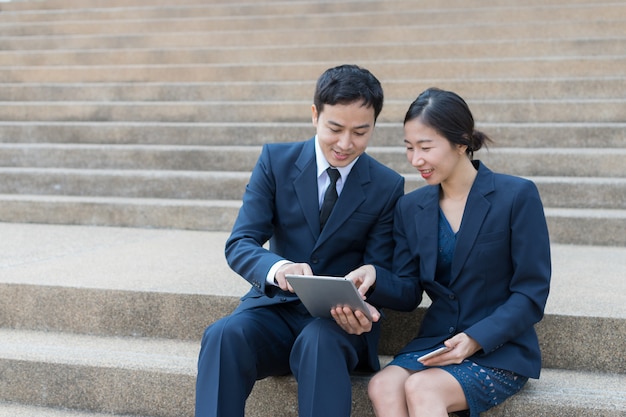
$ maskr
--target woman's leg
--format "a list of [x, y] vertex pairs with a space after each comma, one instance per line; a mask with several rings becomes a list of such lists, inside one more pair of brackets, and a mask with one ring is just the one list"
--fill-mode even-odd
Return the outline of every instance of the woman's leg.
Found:
[[404, 386], [406, 398], [410, 417], [447, 417], [449, 412], [464, 410], [468, 408], [468, 406], [463, 389], [457, 380], [449, 373], [441, 369], [435, 368], [430, 368], [410, 375]]
[[405, 383], [410, 376], [412, 371], [391, 364], [373, 376], [368, 385], [368, 394], [377, 417], [409, 417], [407, 406], [407, 400], [405, 396]]

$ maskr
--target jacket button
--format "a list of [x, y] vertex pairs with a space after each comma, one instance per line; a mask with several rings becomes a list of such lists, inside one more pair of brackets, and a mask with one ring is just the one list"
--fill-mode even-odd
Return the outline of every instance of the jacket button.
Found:
[[454, 294], [450, 294], [449, 297], [450, 300], [455, 300], [455, 298], [456, 298]]
[[318, 258], [312, 258], [311, 261], [312, 264], [317, 264], [319, 262]]
[[454, 327], [450, 327], [449, 329], [449, 333], [451, 334], [454, 333], [455, 329]]

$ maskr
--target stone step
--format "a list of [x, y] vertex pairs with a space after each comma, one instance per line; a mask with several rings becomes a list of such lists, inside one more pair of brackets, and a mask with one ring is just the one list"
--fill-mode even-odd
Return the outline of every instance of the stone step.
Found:
[[[0, 102], [0, 119], [8, 121], [144, 121], [179, 122], [293, 122], [305, 120], [310, 114], [311, 101], [282, 101], [257, 101], [147, 102], [143, 101], [131, 102], [88, 101], [18, 102]], [[475, 119], [482, 122], [507, 122], [532, 123], [561, 122], [621, 122], [626, 120], [626, 98], [617, 99], [581, 99], [467, 100]], [[402, 118], [408, 107], [407, 100], [387, 100], [378, 120], [382, 122], [394, 122]]]
[[[21, 194], [75, 196], [173, 199], [230, 200], [241, 199], [250, 176], [250, 172], [222, 171], [139, 170], [135, 169], [75, 169], [53, 168], [10, 168], [0, 167], [0, 194]], [[612, 209], [626, 209], [626, 178], [586, 177], [543, 177], [528, 177], [536, 183], [546, 207]], [[418, 174], [404, 174], [407, 192], [426, 184]]]
[[[219, 146], [259, 146], [265, 143], [303, 140], [314, 135], [315, 131], [310, 122], [260, 123], [247, 122], [233, 123], [197, 123], [129, 122], [103, 122], [97, 121], [75, 122], [42, 122], [24, 121], [12, 122], [0, 121], [0, 143], [44, 143], [119, 144]], [[521, 148], [626, 148], [626, 122], [614, 123], [551, 123], [496, 123], [478, 122], [477, 127], [489, 134], [498, 146]], [[402, 146], [403, 132], [401, 122], [390, 123], [378, 122], [375, 135], [372, 141], [372, 146]]]
[[[426, 10], [418, 4], [417, 9], [403, 9], [386, 13], [378, 11], [369, 12], [360, 10], [347, 13], [328, 11], [318, 12], [296, 11], [271, 14], [236, 16], [212, 16], [200, 15], [193, 17], [171, 17], [150, 19], [140, 15], [119, 19], [70, 20], [66, 19], [57, 19], [47, 22], [20, 22], [0, 24], [0, 36], [75, 36], [108, 34], [177, 33], [238, 31], [242, 30], [258, 32], [271, 31], [293, 31], [308, 27], [316, 30], [327, 29], [334, 30], [340, 26], [342, 30], [364, 28], [381, 30], [393, 27], [421, 27], [425, 29], [436, 27], [466, 27], [476, 33], [478, 28], [466, 22], [474, 20], [481, 20], [484, 26], [495, 28], [504, 25], [512, 26], [514, 24], [529, 32], [528, 27], [559, 25], [584, 20], [590, 9], [584, 6], [577, 8], [530, 9], [526, 7], [517, 10], [477, 9], [465, 9], [449, 10], [444, 13]], [[616, 16], [624, 15], [626, 8], [622, 3], [596, 7], [594, 11], [596, 21], [620, 21]], [[304, 3], [308, 5], [320, 6], [313, 3]]]
[[[223, 251], [228, 232], [220, 232], [0, 223], [0, 230], [5, 238], [0, 243], [0, 289], [0, 327], [26, 330], [64, 332], [102, 336], [156, 338], [197, 342], [205, 326], [234, 310], [240, 296], [249, 290], [249, 284], [228, 268]], [[623, 277], [626, 272], [626, 248], [617, 246], [589, 246], [552, 244], [552, 283], [544, 320], [538, 326], [546, 367], [626, 373], [625, 358], [614, 353], [622, 342], [626, 323], [626, 310], [621, 295], [626, 284]], [[427, 298], [415, 313], [387, 312], [380, 354], [393, 355], [416, 331], [423, 309], [430, 304]]]
[[[125, 417], [119, 414], [103, 413], [99, 413], [82, 410], [72, 410], [65, 408], [44, 407], [0, 401], [0, 417]], [[133, 416], [137, 417], [141, 416]]]
[[[198, 342], [207, 325], [231, 312], [238, 303], [238, 295], [214, 295], [224, 291], [218, 283], [212, 294], [186, 294], [175, 288], [175, 282], [152, 283], [153, 287], [167, 285], [171, 292], [160, 292], [153, 289], [141, 290], [149, 283], [139, 283], [140, 288], [128, 290], [70, 287], [65, 283], [75, 281], [87, 281], [90, 277], [71, 276], [86, 273], [80, 270], [67, 270], [62, 273], [70, 276], [44, 274], [48, 281], [40, 284], [26, 284], [0, 283], [5, 304], [1, 323], [3, 328], [94, 335], [106, 337], [130, 337], [157, 338]], [[605, 295], [601, 293], [596, 296], [584, 295], [584, 300], [598, 302], [608, 300], [609, 304], [603, 307], [605, 312], [611, 306], [616, 309], [613, 317], [598, 317], [586, 315], [595, 307], [579, 310], [574, 315], [562, 314], [547, 314], [537, 328], [543, 354], [543, 363], [546, 368], [626, 373], [626, 362], [615, 355], [615, 349], [620, 347], [626, 326], [626, 318], [618, 316], [624, 312], [617, 295]], [[392, 355], [404, 346], [417, 332], [428, 300], [413, 313], [404, 313], [387, 310], [379, 351], [383, 355]], [[590, 276], [580, 273], [566, 279], [554, 278], [553, 289], [561, 289], [563, 293], [550, 300], [553, 310], [572, 311], [573, 307], [563, 309], [557, 308], [571, 292], [565, 287], [579, 278], [581, 282], [588, 282]], [[128, 271], [122, 271], [120, 267], [101, 269], [93, 275], [101, 276], [105, 283], [122, 280], [109, 275], [115, 273], [126, 277], [133, 282], [137, 282], [132, 273], [139, 274], [135, 265]], [[32, 275], [42, 267], [8, 265], [9, 279], [20, 280], [26, 272]], [[155, 255], [148, 254], [149, 259], [181, 277], [179, 261], [175, 261], [171, 255], [166, 256], [173, 265], [166, 266], [163, 260], [155, 260]], [[605, 284], [607, 291], [624, 286], [615, 282], [619, 279], [614, 273], [593, 285]], [[218, 257], [220, 246], [216, 248], [204, 248], [209, 257], [223, 263]], [[45, 259], [41, 260], [58, 275], [58, 263]], [[615, 262], [613, 251], [610, 247], [601, 257]], [[555, 245], [555, 257], [568, 250], [559, 250], [561, 245]], [[598, 260], [592, 260], [587, 270], [598, 266]], [[617, 269], [625, 270], [622, 263], [612, 265]], [[83, 268], [78, 262], [75, 258], [71, 266]], [[126, 248], [136, 252], [134, 245], [127, 243]], [[202, 273], [188, 268], [183, 273]], [[128, 268], [127, 255], [123, 260], [124, 266]], [[577, 252], [590, 247], [576, 247]], [[120, 263], [106, 256], [112, 264]], [[147, 242], [150, 247], [158, 246], [153, 242]], [[146, 265], [150, 271], [155, 265]], [[233, 274], [228, 271], [222, 278]], [[100, 269], [102, 262], [95, 261]], [[599, 252], [597, 247], [590, 248]]]
[[[0, 221], [4, 222], [104, 226], [116, 226], [146, 228], [167, 228], [212, 231], [227, 231], [231, 230], [242, 200], [196, 200], [143, 198], [97, 197], [53, 195], [0, 194]], [[546, 216], [552, 241], [556, 243], [590, 245], [604, 245], [613, 246], [626, 245], [626, 236], [623, 232], [626, 222], [626, 209], [586, 209], [546, 208]]]
[[[213, 101], [217, 100], [232, 101], [257, 101], [260, 97], [268, 101], [289, 100], [312, 100], [316, 81], [266, 81], [198, 82], [96, 83], [0, 83], [0, 101], [144, 101]], [[548, 99], [614, 99], [623, 98], [623, 92], [626, 88], [626, 77], [532, 78], [471, 79], [471, 80], [436, 78], [429, 79], [413, 77], [401, 80], [391, 79], [382, 80], [386, 98], [396, 100], [406, 100], [407, 106], [422, 91], [429, 87], [434, 86], [454, 91], [469, 100], [488, 100], [507, 99], [511, 100]]]
[[[62, 333], [3, 330], [2, 335], [0, 365], [4, 375], [11, 378], [11, 384], [2, 383], [2, 400], [51, 407], [61, 407], [119, 414], [148, 415], [156, 417], [181, 417], [193, 415], [196, 367], [198, 343], [159, 339], [117, 338], [76, 335]], [[554, 416], [556, 411], [583, 417], [611, 416], [626, 411], [624, 398], [625, 375], [583, 371], [559, 370], [544, 368], [540, 380], [532, 380], [520, 394], [484, 416], [519, 415], [545, 415], [546, 409]], [[266, 379], [258, 382], [249, 400], [247, 417], [273, 415], [296, 416], [296, 384], [291, 376]], [[365, 391], [369, 376], [355, 376], [353, 378], [353, 414], [365, 417], [374, 416]], [[285, 393], [279, 396], [267, 396], [267, 391]], [[512, 414], [501, 414], [505, 410]]]
[[[248, 285], [226, 267], [222, 250], [227, 233], [186, 232], [182, 231], [8, 224], [0, 223], [3, 239], [0, 244], [2, 302], [0, 349], [0, 367], [7, 378], [0, 391], [2, 400], [55, 407], [67, 407], [112, 413], [178, 417], [192, 414], [196, 359], [200, 332], [209, 322], [229, 312]], [[624, 410], [625, 362], [616, 352], [623, 343], [626, 313], [620, 296], [623, 292], [626, 254], [623, 247], [592, 247], [553, 244], [553, 281], [545, 319], [537, 326], [547, 363], [539, 381], [531, 381], [526, 389], [505, 406], [514, 415], [539, 415], [571, 402], [570, 415], [613, 415]], [[266, 379], [258, 384], [251, 399], [251, 415], [294, 415], [295, 385], [291, 377]], [[385, 340], [413, 331], [418, 313], [389, 313]], [[354, 377], [354, 395], [361, 407], [368, 404], [365, 392], [366, 377]], [[263, 394], [269, 389], [290, 393], [273, 401]], [[371, 416], [371, 410], [356, 409], [355, 415]], [[501, 407], [486, 415], [505, 415]], [[381, 349], [395, 349], [396, 340]], [[608, 367], [613, 375], [599, 373]]]
[[[2, 384], [1, 396], [4, 400], [50, 407], [61, 407], [119, 414], [148, 415], [156, 417], [181, 417], [193, 415], [195, 379], [198, 343], [173, 341], [101, 337], [8, 330], [2, 332], [0, 363], [6, 377], [9, 370], [12, 384]], [[539, 380], [531, 380], [525, 389], [509, 401], [485, 414], [489, 416], [519, 415], [556, 416], [555, 411], [578, 416], [618, 415], [626, 410], [624, 398], [625, 375], [552, 369], [545, 368]], [[292, 377], [267, 378], [257, 383], [248, 402], [247, 417], [272, 415], [297, 416], [296, 385]], [[353, 376], [353, 414], [365, 417], [373, 416], [366, 392], [369, 376]], [[264, 394], [269, 391], [280, 393], [272, 396]]]
[[[136, 8], [64, 10], [66, 13], [35, 13], [25, 14], [8, 12], [4, 24], [0, 26], [0, 34], [26, 36], [52, 33], [57, 34], [86, 34], [107, 31], [118, 33], [152, 32], [156, 30], [168, 32], [179, 31], [231, 30], [235, 29], [262, 30], [281, 28], [295, 29], [304, 27], [325, 28], [358, 26], [419, 25], [463, 24], [479, 20], [486, 22], [513, 24], [524, 22], [541, 22], [548, 24], [556, 22], [588, 20], [589, 8], [588, 4], [581, 4], [505, 7], [489, 6], [472, 8], [453, 6], [432, 8], [419, 3], [391, 2], [366, 2], [354, 8], [354, 3], [342, 2], [325, 3], [307, 2], [296, 2], [287, 5], [267, 4], [243, 4], [236, 8], [211, 5], [200, 7], [181, 6]], [[613, 20], [625, 12], [625, 5], [618, 3], [599, 3], [594, 8], [594, 20]]]
[[[515, 24], [485, 21], [479, 24], [469, 21], [462, 23], [447, 22], [432, 24], [397, 23], [392, 19], [384, 21], [384, 26], [361, 25], [358, 18], [353, 19], [354, 25], [346, 26], [350, 20], [341, 15], [341, 25], [327, 27], [303, 26], [298, 25], [294, 28], [274, 28], [250, 30], [246, 27], [211, 31], [210, 25], [204, 22], [198, 30], [187, 29], [191, 26], [187, 20], [177, 31], [165, 32], [160, 29], [167, 21], [160, 22], [144, 33], [136, 32], [131, 26], [125, 34], [117, 32], [108, 25], [94, 24], [99, 33], [87, 34], [75, 34], [51, 33], [49, 28], [45, 33], [30, 36], [5, 34], [0, 39], [0, 50], [24, 50], [35, 49], [44, 50], [65, 49], [120, 48], [197, 47], [220, 46], [224, 47], [246, 45], [250, 46], [273, 45], [306, 45], [317, 44], [336, 45], [339, 38], [344, 43], [401, 42], [408, 39], [418, 39], [422, 42], [443, 41], [479, 41], [491, 39], [508, 40], [521, 40], [536, 39], [539, 33], [542, 39], [622, 38], [624, 18], [618, 15], [612, 19], [552, 20], [519, 22]], [[291, 19], [299, 22], [303, 16], [295, 15]], [[332, 20], [332, 14], [324, 15], [324, 20]], [[266, 20], [267, 24], [272, 24], [275, 17]], [[132, 26], [140, 24], [136, 21]], [[557, 14], [560, 9], [555, 7]]]
[[[314, 64], [288, 61], [269, 63], [198, 64], [128, 65], [75, 66], [4, 66], [0, 68], [0, 83], [62, 82], [177, 82], [236, 81], [294, 81], [315, 79], [328, 67], [344, 63], [342, 58], [339, 62], [335, 56], [323, 61], [318, 61]], [[451, 59], [447, 60], [411, 58], [382, 62], [377, 60], [362, 60], [357, 63], [367, 68], [383, 81], [387, 79], [414, 78], [417, 67], [421, 76], [425, 78], [458, 78], [461, 73], [464, 79], [553, 77], [623, 77], [623, 69], [626, 64], [626, 55], [586, 56], [558, 57], [493, 58], [477, 59]]]
[[[93, 8], [104, 11], [119, 8], [158, 6], [166, 9], [173, 6], [169, 0], [93, 0], [87, 6], [76, 0], [48, 0], [44, 2], [15, 2], [3, 4], [1, 10], [8, 11], [49, 12], [56, 12], [60, 9], [73, 9], [80, 5], [82, 9], [89, 9]], [[230, 13], [243, 11], [260, 4], [265, 8], [268, 3], [274, 5], [279, 12], [285, 4], [281, 2], [260, 2], [256, 1], [240, 3], [226, 0], [185, 0], [185, 7], [203, 7], [208, 4], [217, 8], [222, 8]], [[507, 6], [511, 8], [520, 4], [514, 0], [478, 0], [472, 4], [479, 7]], [[422, 3], [428, 7], [461, 7], [467, 4], [461, 0], [452, 0], [442, 5], [436, 0], [427, 0]], [[587, 4], [589, 0], [575, 0], [571, 1], [559, 0], [552, 0], [551, 7], [561, 6], [568, 7], [573, 4]], [[524, 3], [530, 6], [547, 6], [544, 0], [530, 0]], [[361, 1], [349, 0], [336, 3], [344, 3], [348, 7], [353, 9], [355, 4], [361, 5]], [[393, 5], [402, 5], [403, 1], [389, 2]]]
[[[261, 151], [261, 146], [228, 146], [126, 145], [23, 143], [0, 143], [0, 167], [11, 168], [54, 168], [87, 169], [214, 171], [236, 171], [251, 172]], [[626, 177], [626, 148], [593, 148], [581, 149], [559, 148], [503, 148], [493, 146], [475, 153], [474, 158], [484, 161], [492, 170], [522, 176], [595, 177]], [[369, 146], [366, 153], [400, 173], [415, 174], [415, 169], [407, 162], [404, 146]]]
[[[433, 84], [462, 93], [478, 111], [477, 120], [498, 143], [483, 158], [493, 167], [536, 180], [545, 201], [552, 243], [554, 276], [545, 318], [537, 327], [545, 357], [542, 379], [532, 382], [517, 396], [485, 416], [552, 415], [609, 416], [626, 414], [626, 362], [623, 356], [626, 312], [623, 305], [626, 235], [624, 151], [626, 147], [624, 52], [625, 3], [581, 0], [527, 0], [477, 0], [470, 5], [461, 0], [383, 1], [282, 2], [278, 1], [185, 0], [183, 5], [166, 0], [50, 0], [0, 2], [0, 144], [0, 187], [19, 185], [20, 190], [34, 194], [0, 194], [0, 221], [43, 224], [0, 223], [0, 402], [0, 415], [85, 415], [193, 416], [195, 369], [201, 331], [207, 324], [230, 311], [249, 285], [226, 267], [222, 249], [241, 202], [240, 196], [261, 143], [305, 139], [315, 133], [309, 121], [313, 82], [326, 67], [350, 60], [369, 68], [384, 82], [387, 107], [379, 122], [372, 153], [407, 174], [409, 188], [422, 184], [403, 158], [401, 120], [410, 101], [425, 88]], [[297, 416], [294, 378], [284, 377], [260, 381], [250, 400], [247, 416]], [[389, 312], [380, 352], [393, 354], [415, 328], [428, 301], [412, 314]], [[366, 393], [367, 375], [354, 377], [355, 416], [372, 417]], [[78, 191], [90, 188], [86, 196], [62, 195], [69, 188]], [[95, 165], [79, 166], [80, 149], [83, 158], [96, 158]], [[255, 109], [261, 118], [251, 115], [252, 105], [262, 100], [269, 102]], [[53, 223], [126, 227], [66, 226]], [[228, 168], [228, 159], [237, 159], [237, 168]], [[222, 113], [213, 110], [223, 101]]]
[[[5, 222], [105, 226], [112, 226], [146, 228], [169, 228], [194, 230], [225, 231], [231, 229], [241, 204], [241, 200], [203, 200], [161, 199], [151, 198], [147, 199], [112, 197], [89, 197], [12, 194], [0, 194], [0, 220]], [[589, 236], [584, 236], [584, 241], [589, 242]]]
[[[301, 62], [322, 61], [331, 58], [327, 45], [309, 45], [304, 47], [272, 46], [244, 47], [225, 48], [218, 46], [213, 47], [129, 49], [108, 49], [0, 51], [0, 65], [11, 66], [148, 65], [160, 65], [168, 63], [207, 64], [229, 64], [237, 62]], [[357, 62], [365, 56], [376, 56], [380, 60], [405, 59], [407, 47], [420, 59], [461, 59], [485, 59], [496, 56], [501, 58], [536, 57], [596, 56], [621, 55], [626, 48], [626, 39], [609, 38], [605, 39], [580, 38], [563, 40], [557, 39], [529, 39], [522, 42], [490, 40], [470, 42], [396, 42], [333, 46], [331, 54], [342, 57], [346, 62]]]

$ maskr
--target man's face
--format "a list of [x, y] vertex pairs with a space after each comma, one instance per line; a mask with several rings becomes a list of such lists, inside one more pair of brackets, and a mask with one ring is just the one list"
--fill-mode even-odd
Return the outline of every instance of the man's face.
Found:
[[373, 134], [375, 122], [374, 111], [373, 107], [363, 107], [361, 100], [350, 104], [324, 105], [323, 111], [319, 113], [315, 105], [312, 106], [312, 121], [317, 130], [317, 135], [322, 152], [331, 166], [336, 167], [343, 167], [348, 165], [365, 151]]

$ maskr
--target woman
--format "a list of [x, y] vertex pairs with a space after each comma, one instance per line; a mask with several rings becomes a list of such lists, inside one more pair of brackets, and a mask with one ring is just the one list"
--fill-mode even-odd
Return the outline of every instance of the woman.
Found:
[[[474, 128], [474, 119], [465, 101], [453, 92], [432, 88], [425, 91], [411, 104], [404, 121], [404, 127], [407, 158], [428, 184], [402, 197], [396, 207], [394, 226], [395, 249], [392, 272], [367, 264], [348, 275], [372, 303], [403, 311], [411, 311], [418, 306], [425, 290], [432, 302], [425, 315], [417, 337], [407, 344], [388, 366], [371, 379], [368, 392], [377, 416], [446, 416], [450, 413], [468, 410], [469, 416], [477, 416], [519, 391], [529, 378], [539, 378], [541, 364], [540, 350], [533, 325], [542, 319], [549, 288], [551, 269], [549, 238], [542, 204], [536, 186], [526, 179], [494, 173], [479, 161], [472, 161], [473, 153], [481, 148], [490, 138]], [[358, 312], [334, 309], [334, 317], [345, 330], [355, 333], [366, 331], [371, 324]], [[426, 360], [417, 358], [442, 346], [448, 347], [446, 352]]]

